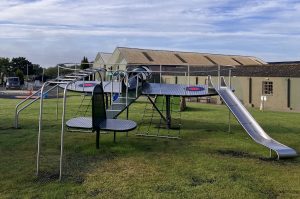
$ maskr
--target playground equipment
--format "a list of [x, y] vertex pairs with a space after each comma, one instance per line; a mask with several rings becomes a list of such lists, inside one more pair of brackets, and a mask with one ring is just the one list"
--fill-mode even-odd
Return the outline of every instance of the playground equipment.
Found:
[[[159, 72], [161, 77], [162, 71], [150, 71], [148, 67], [144, 66], [140, 66], [127, 73], [123, 72], [126, 75], [123, 75], [126, 87], [125, 98], [126, 104], [122, 97], [115, 102], [112, 102], [112, 106], [108, 111], [117, 113], [110, 114], [110, 117], [115, 118], [134, 101], [141, 95], [147, 96], [153, 107], [159, 114], [162, 119], [166, 121], [167, 128], [170, 129], [172, 120], [171, 113], [171, 104], [170, 102], [171, 96], [198, 97], [219, 95], [239, 122], [254, 141], [276, 152], [278, 158], [292, 157], [297, 156], [296, 151], [276, 141], [267, 135], [238, 99], [233, 93], [231, 87], [231, 69], [228, 70], [229, 85], [227, 85], [223, 76], [221, 76], [222, 69], [218, 65], [218, 70], [214, 71], [218, 73], [217, 78], [217, 86], [214, 86], [211, 76], [208, 76], [208, 81], [207, 85], [198, 85], [194, 86], [178, 84], [151, 83], [147, 81], [151, 78], [152, 73]], [[165, 96], [165, 115], [159, 110], [149, 96]], [[125, 96], [120, 88], [122, 88], [122, 81], [120, 81], [118, 85], [119, 92], [121, 96]], [[130, 99], [128, 104], [128, 96], [135, 96]], [[110, 91], [113, 92], [113, 86]], [[189, 73], [188, 78], [189, 80]]]
[[241, 125], [253, 140], [258, 143], [270, 149], [270, 157], [271, 155], [271, 150], [276, 152], [278, 158], [293, 157], [297, 156], [297, 152], [293, 149], [287, 146], [282, 144], [268, 136], [265, 132], [256, 121], [242, 104], [232, 91], [227, 85], [223, 77], [219, 77], [221, 78], [220, 83], [217, 87], [214, 87], [210, 77], [209, 76], [209, 80], [211, 87], [215, 89], [233, 114]]
[[[166, 129], [172, 129], [172, 108], [171, 97], [196, 97], [215, 96], [219, 95], [233, 114], [249, 135], [254, 141], [276, 152], [278, 158], [297, 157], [297, 152], [291, 148], [280, 143], [269, 137], [232, 92], [231, 83], [231, 68], [223, 69], [219, 66], [217, 70], [205, 71], [193, 71], [194, 75], [197, 72], [202, 73], [217, 72], [217, 83], [215, 87], [211, 76], [209, 76], [205, 85], [190, 85], [190, 68], [187, 66], [188, 71], [184, 73], [187, 80], [187, 84], [166, 84], [162, 83], [162, 74], [166, 71], [162, 71], [161, 65], [159, 71], [152, 71], [146, 66], [135, 66], [132, 70], [124, 71], [120, 70], [112, 71], [106, 71], [102, 69], [89, 69], [77, 71], [71, 74], [44, 83], [41, 89], [37, 92], [39, 96], [42, 96], [56, 88], [58, 93], [59, 88], [64, 89], [63, 96], [63, 106], [61, 122], [61, 144], [60, 167], [60, 180], [62, 176], [62, 163], [65, 126], [70, 129], [83, 129], [92, 131], [96, 131], [96, 147], [99, 148], [99, 142], [100, 130], [115, 131], [128, 131], [133, 129], [137, 126], [133, 121], [125, 120], [117, 120], [117, 118], [123, 111], [127, 110], [126, 117], [128, 120], [128, 114], [129, 106], [141, 95], [147, 96], [152, 106], [152, 110], [156, 110], [160, 117], [159, 127], [164, 120]], [[65, 122], [66, 102], [67, 91], [79, 92], [92, 95], [92, 108], [93, 112], [92, 117], [86, 117], [84, 113], [82, 116], [73, 118]], [[37, 174], [39, 170], [40, 144], [42, 127], [43, 103], [43, 98], [39, 97], [29, 102], [27, 102], [30, 96], [16, 106], [16, 115], [15, 126], [18, 127], [18, 121], [19, 113], [36, 101], [40, 99], [40, 109], [37, 158]], [[163, 104], [164, 108], [160, 110], [151, 98], [151, 96], [160, 96], [164, 98]], [[110, 81], [102, 81], [100, 72], [111, 72], [111, 77]], [[159, 73], [159, 83], [155, 83], [149, 81], [155, 73]], [[152, 136], [172, 138], [178, 138], [180, 134], [180, 130], [178, 136], [163, 135], [157, 134]], [[100, 80], [87, 81], [85, 78], [94, 79], [90, 77], [95, 75], [98, 72]], [[228, 72], [228, 87], [224, 77], [220, 75], [223, 71]], [[148, 136], [147, 132], [140, 135]], [[48, 90], [44, 87], [51, 86]], [[20, 108], [20, 106], [26, 102], [26, 104]], [[107, 97], [110, 96], [110, 103]]]
[[162, 113], [165, 111], [165, 98], [162, 98], [155, 95], [154, 99], [149, 96], [146, 97], [150, 103], [145, 103], [145, 108], [141, 120], [139, 124], [138, 133], [135, 134], [139, 136], [154, 137], [166, 138], [175, 139], [180, 139], [181, 129], [182, 124], [181, 123], [181, 113], [179, 103], [179, 97], [171, 97], [170, 102], [170, 110], [172, 117], [172, 121], [171, 128], [166, 128], [166, 119]]
[[[19, 128], [19, 117], [21, 112], [30, 106], [37, 101], [41, 99], [41, 96], [44, 96], [56, 89], [57, 93], [57, 100], [59, 96], [59, 86], [62, 85], [68, 84], [70, 85], [77, 81], [84, 80], [104, 70], [102, 69], [92, 69], [90, 68], [83, 70], [75, 68], [69, 68], [65, 66], [67, 64], [59, 64], [58, 66], [57, 64], [58, 71], [58, 75], [55, 79], [45, 82], [40, 89], [28, 96], [23, 100], [16, 105], [15, 112], [15, 125], [14, 123], [15, 128]], [[60, 75], [60, 71], [63, 69], [73, 71], [73, 73], [66, 75]], [[56, 110], [56, 114], [58, 114], [58, 106], [57, 104]], [[84, 91], [84, 86], [82, 91], [83, 93]]]

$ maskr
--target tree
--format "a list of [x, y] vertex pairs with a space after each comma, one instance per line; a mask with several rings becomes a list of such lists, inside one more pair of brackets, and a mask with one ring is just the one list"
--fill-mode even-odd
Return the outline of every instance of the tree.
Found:
[[89, 63], [88, 58], [84, 56], [82, 61], [81, 62], [80, 68], [83, 69], [89, 68], [90, 67]]
[[22, 84], [24, 84], [24, 73], [19, 69], [17, 69], [15, 73], [17, 77], [19, 77], [21, 85]]
[[18, 68], [19, 69], [24, 73], [22, 74], [27, 74], [27, 67], [28, 69], [28, 75], [32, 75], [33, 73], [33, 64], [25, 58], [23, 57], [20, 57], [16, 58], [12, 58], [11, 63], [10, 61], [10, 66], [9, 71], [11, 74], [16, 72]]
[[46, 76], [50, 78], [51, 79], [58, 77], [57, 76], [57, 67], [50, 67], [46, 69], [45, 70], [45, 74], [44, 72], [45, 76]]
[[2, 83], [5, 75], [6, 76], [7, 76], [8, 70], [10, 63], [10, 59], [8, 58], [4, 58], [0, 57], [0, 79]]

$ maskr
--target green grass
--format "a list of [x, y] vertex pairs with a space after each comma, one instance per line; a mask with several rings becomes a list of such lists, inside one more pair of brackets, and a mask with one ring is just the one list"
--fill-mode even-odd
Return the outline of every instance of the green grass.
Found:
[[[57, 181], [59, 164], [60, 120], [56, 120], [55, 111], [56, 104], [54, 100], [46, 100], [42, 137], [41, 160], [41, 177], [35, 177], [35, 163], [37, 144], [38, 120], [38, 104], [34, 104], [31, 108], [21, 113], [20, 123], [21, 129], [13, 129], [14, 113], [14, 107], [19, 100], [0, 99], [0, 198], [300, 198], [300, 158], [275, 161], [268, 158], [269, 150], [255, 143], [244, 131], [233, 118], [232, 121], [232, 132], [227, 132], [228, 110], [225, 106], [188, 103], [188, 110], [182, 113], [182, 139], [176, 140], [139, 137], [135, 136], [133, 131], [127, 139], [125, 135], [119, 132], [116, 145], [112, 142], [113, 138], [112, 134], [101, 136], [101, 145], [99, 150], [95, 150], [95, 135], [88, 133], [76, 133], [66, 132], [65, 137], [64, 174], [62, 183]], [[252, 114], [271, 137], [295, 149], [300, 152], [300, 114], [296, 113], [267, 112], [260, 112], [251, 108]], [[139, 122], [145, 105], [143, 101], [137, 101], [130, 109], [130, 118]], [[80, 98], [70, 97], [67, 118], [71, 118], [80, 103]]]

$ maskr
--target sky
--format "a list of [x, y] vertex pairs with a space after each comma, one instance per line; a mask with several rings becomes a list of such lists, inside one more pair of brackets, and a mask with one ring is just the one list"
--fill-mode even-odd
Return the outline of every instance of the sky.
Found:
[[256, 56], [266, 61], [300, 61], [300, 0], [155, 0], [40, 0], [0, 0], [0, 57], [16, 57], [23, 56], [33, 63], [38, 64], [44, 67], [54, 66], [59, 63], [70, 62], [80, 62], [85, 55], [91, 62], [95, 59], [97, 52], [112, 52], [117, 46], [152, 49], [176, 50], [194, 52], [231, 54]]

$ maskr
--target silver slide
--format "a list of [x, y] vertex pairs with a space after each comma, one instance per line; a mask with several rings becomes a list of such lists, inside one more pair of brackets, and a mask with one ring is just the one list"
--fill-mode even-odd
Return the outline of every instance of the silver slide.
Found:
[[282, 144], [268, 136], [258, 123], [256, 121], [242, 104], [239, 99], [235, 96], [231, 89], [227, 87], [223, 78], [221, 80], [221, 86], [218, 88], [215, 87], [215, 89], [226, 104], [230, 110], [239, 122], [254, 141], [276, 152], [279, 160], [279, 158], [295, 157], [297, 156], [297, 152], [293, 149], [287, 146]]

